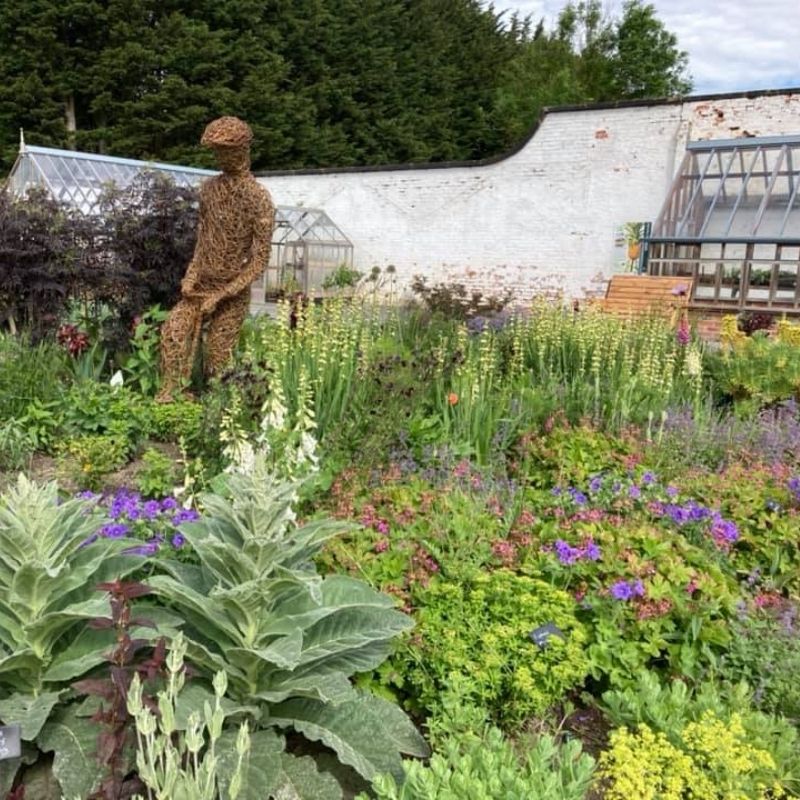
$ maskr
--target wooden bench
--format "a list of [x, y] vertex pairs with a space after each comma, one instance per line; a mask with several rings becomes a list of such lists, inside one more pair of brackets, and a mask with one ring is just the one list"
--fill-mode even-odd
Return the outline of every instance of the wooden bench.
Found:
[[[685, 278], [638, 275], [614, 275], [608, 285], [605, 297], [598, 301], [597, 306], [603, 311], [621, 316], [634, 316], [651, 314], [661, 316], [671, 316], [677, 308], [686, 308], [691, 295], [692, 278]], [[682, 294], [677, 293], [684, 289]]]

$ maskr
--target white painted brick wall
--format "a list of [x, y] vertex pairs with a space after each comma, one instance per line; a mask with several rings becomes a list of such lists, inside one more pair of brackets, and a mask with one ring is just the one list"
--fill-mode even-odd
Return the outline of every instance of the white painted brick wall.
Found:
[[650, 106], [551, 112], [521, 151], [493, 165], [314, 174], [267, 175], [262, 178], [278, 204], [324, 208], [354, 243], [356, 267], [363, 271], [394, 264], [401, 284], [417, 273], [438, 280], [458, 281], [497, 294], [511, 287], [520, 301], [546, 288], [557, 288], [574, 297], [596, 289], [614, 268], [614, 228], [627, 221], [653, 220], [658, 213], [688, 140], [800, 133], [800, 93], [753, 97], [722, 98]]

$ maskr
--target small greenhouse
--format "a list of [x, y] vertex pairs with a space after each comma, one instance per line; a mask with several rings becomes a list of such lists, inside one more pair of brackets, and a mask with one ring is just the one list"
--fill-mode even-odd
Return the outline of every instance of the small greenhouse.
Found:
[[800, 135], [790, 136], [694, 142], [690, 143], [663, 207], [647, 239], [646, 270], [653, 275], [693, 278], [692, 306], [738, 310], [773, 310], [777, 312], [800, 313], [800, 199]]
[[276, 221], [275, 231], [273, 235], [272, 256], [264, 277], [264, 288], [267, 296], [284, 291], [302, 291], [306, 294], [319, 294], [327, 288], [325, 281], [343, 266], [349, 269], [353, 267], [353, 244], [323, 210], [300, 207], [282, 207]]
[[[101, 194], [112, 184], [119, 188], [126, 188], [141, 173], [148, 170], [166, 174], [179, 186], [196, 186], [207, 177], [215, 175], [215, 171], [154, 162], [147, 162], [74, 151], [27, 145], [21, 140], [19, 154], [6, 183], [12, 194], [23, 196], [34, 188], [44, 188], [55, 200], [75, 207], [85, 214], [99, 214]], [[271, 296], [283, 291], [321, 292], [328, 276], [343, 265], [351, 268], [353, 263], [353, 244], [322, 209], [277, 206], [270, 263], [262, 279], [254, 285], [254, 302], [263, 302], [265, 295]]]

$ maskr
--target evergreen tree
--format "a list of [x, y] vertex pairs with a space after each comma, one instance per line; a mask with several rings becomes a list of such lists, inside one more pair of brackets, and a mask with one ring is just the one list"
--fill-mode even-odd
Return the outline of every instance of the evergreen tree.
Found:
[[637, 0], [629, 0], [625, 4], [622, 18], [616, 29], [615, 53], [612, 66], [613, 80], [613, 94], [627, 98], [666, 97], [685, 94], [691, 89], [691, 82], [687, 73], [688, 55], [678, 49], [676, 36], [667, 31], [661, 21], [656, 18], [654, 6]]
[[552, 32], [513, 15], [508, 19], [480, 0], [0, 0], [0, 159], [7, 170], [15, 154], [18, 128], [24, 127], [32, 143], [204, 166], [214, 163], [197, 142], [207, 121], [225, 113], [244, 117], [254, 129], [253, 164], [258, 169], [465, 159], [493, 156], [518, 141], [544, 105], [685, 92], [685, 58], [650, 6], [636, 0], [626, 3], [621, 21], [603, 18], [598, 0], [567, 4]]

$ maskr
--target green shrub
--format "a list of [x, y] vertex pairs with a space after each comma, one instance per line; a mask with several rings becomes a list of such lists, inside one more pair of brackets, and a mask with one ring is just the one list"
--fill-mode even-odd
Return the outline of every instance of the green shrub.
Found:
[[[406, 684], [422, 708], [436, 709], [440, 695], [458, 675], [465, 679], [463, 700], [487, 709], [495, 720], [506, 726], [516, 726], [532, 716], [541, 716], [569, 692], [581, 686], [590, 668], [584, 649], [589, 635], [575, 616], [576, 604], [567, 593], [539, 580], [517, 575], [505, 569], [490, 573], [477, 575], [472, 581], [455, 583], [441, 581], [433, 583], [419, 595], [418, 625], [413, 645], [402, 658]], [[536, 645], [530, 635], [536, 629], [549, 623], [555, 625], [561, 633], [550, 634], [543, 646]]]
[[183, 400], [174, 402], [154, 404], [151, 409], [152, 418], [151, 425], [151, 434], [156, 440], [166, 442], [177, 442], [182, 438], [190, 447], [201, 438], [203, 426], [203, 406], [199, 403]]
[[104, 478], [124, 466], [128, 460], [128, 449], [124, 441], [114, 436], [104, 435], [84, 435], [65, 440], [59, 446], [60, 471], [64, 477], [83, 489], [100, 489]]
[[796, 617], [788, 610], [781, 618], [769, 613], [760, 613], [735, 622], [732, 627], [732, 637], [727, 653], [721, 658], [717, 673], [718, 677], [733, 683], [745, 680], [754, 690], [753, 700], [759, 709], [772, 713], [778, 713], [791, 720], [796, 724], [800, 723], [800, 685], [796, 677], [800, 674], [800, 641], [796, 627]]
[[43, 342], [33, 346], [24, 338], [19, 338], [0, 333], [0, 421], [21, 417], [30, 403], [38, 401], [44, 403], [56, 400], [63, 394], [62, 382], [68, 378], [68, 372], [63, 351], [54, 344]]
[[[700, 794], [696, 796], [724, 799], [735, 797], [760, 797], [769, 795], [743, 793], [751, 774], [770, 788], [775, 782], [794, 795], [800, 790], [800, 737], [788, 721], [753, 709], [751, 692], [745, 684], [723, 688], [711, 683], [702, 683], [693, 691], [679, 679], [665, 686], [653, 672], [642, 672], [635, 687], [604, 693], [601, 707], [613, 724], [637, 732], [622, 737], [623, 755], [612, 754], [609, 758], [617, 765], [613, 768], [626, 772], [625, 763], [635, 751], [635, 758], [644, 757], [643, 747], [668, 747], [679, 751], [697, 763], [687, 763], [686, 770], [700, 773], [692, 776], [692, 780], [711, 778], [711, 785], [731, 789], [731, 794]], [[744, 744], [753, 743], [761, 753], [745, 752]], [[664, 764], [671, 762], [674, 751], [664, 756]], [[745, 775], [738, 774], [741, 765], [745, 765]], [[654, 794], [660, 800], [665, 795]]]
[[[519, 757], [498, 728], [491, 728], [482, 735], [470, 735], [462, 739], [452, 739], [443, 746], [443, 752], [434, 754], [427, 766], [415, 761], [404, 762], [405, 781], [399, 786], [392, 776], [381, 776], [375, 780], [373, 787], [378, 800], [532, 800], [536, 798], [551, 800], [584, 800], [591, 783], [594, 763], [591, 757], [581, 752], [581, 745], [575, 739], [560, 747], [549, 734], [539, 737], [526, 749], [523, 758]], [[367, 800], [367, 795], [361, 795], [357, 800]]]
[[361, 272], [349, 267], [346, 263], [342, 263], [326, 276], [322, 284], [322, 289], [338, 289], [355, 287], [362, 276]]
[[175, 464], [166, 454], [154, 448], [147, 448], [141, 456], [141, 464], [136, 474], [136, 487], [143, 497], [158, 498], [171, 494], [174, 488], [176, 476]]
[[167, 313], [158, 306], [154, 306], [141, 315], [136, 324], [129, 344], [130, 352], [124, 360], [125, 384], [147, 396], [152, 396], [160, 385], [160, 327], [167, 317]]
[[13, 419], [0, 424], [0, 471], [11, 471], [22, 470], [29, 466], [34, 449], [32, 438], [18, 420]]
[[115, 438], [124, 446], [127, 454], [132, 456], [141, 440], [147, 435], [151, 425], [150, 405], [142, 402], [142, 398], [123, 387], [115, 389], [107, 384], [85, 381], [72, 386], [59, 405], [58, 414], [63, 435], [73, 437], [103, 435]]

